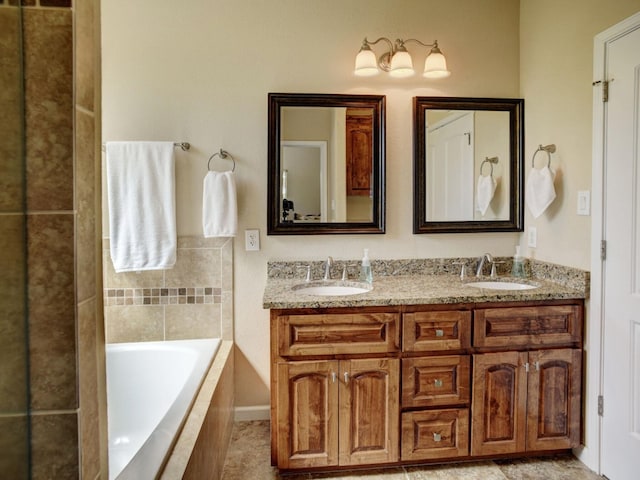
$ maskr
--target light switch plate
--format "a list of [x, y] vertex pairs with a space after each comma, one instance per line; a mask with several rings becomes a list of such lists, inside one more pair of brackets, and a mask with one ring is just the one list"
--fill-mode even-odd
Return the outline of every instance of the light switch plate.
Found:
[[536, 248], [537, 244], [537, 231], [536, 227], [529, 227], [528, 230], [528, 246], [534, 248]]
[[590, 191], [578, 191], [577, 206], [577, 214], [580, 215], [586, 215], [586, 216], [590, 215]]
[[259, 251], [260, 247], [259, 230], [257, 229], [249, 229], [245, 231], [245, 251]]

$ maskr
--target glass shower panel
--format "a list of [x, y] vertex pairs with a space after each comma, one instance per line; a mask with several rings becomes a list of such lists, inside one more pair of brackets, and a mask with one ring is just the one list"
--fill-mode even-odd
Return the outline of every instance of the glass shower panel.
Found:
[[26, 255], [25, 232], [26, 228], [24, 142], [24, 109], [21, 10], [16, 1], [0, 0], [0, 113], [0, 200], [0, 476], [18, 480], [29, 479], [30, 473], [28, 342], [26, 296]]

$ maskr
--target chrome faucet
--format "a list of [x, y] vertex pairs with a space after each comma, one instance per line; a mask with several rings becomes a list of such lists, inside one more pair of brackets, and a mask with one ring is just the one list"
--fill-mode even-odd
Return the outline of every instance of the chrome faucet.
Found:
[[324, 266], [325, 267], [324, 274], [324, 280], [330, 280], [331, 274], [331, 268], [333, 264], [333, 258], [330, 256], [328, 256]]
[[483, 269], [485, 261], [486, 260], [493, 265], [494, 261], [492, 255], [488, 253], [485, 253], [479, 258], [476, 273], [476, 277], [481, 277], [483, 272]]

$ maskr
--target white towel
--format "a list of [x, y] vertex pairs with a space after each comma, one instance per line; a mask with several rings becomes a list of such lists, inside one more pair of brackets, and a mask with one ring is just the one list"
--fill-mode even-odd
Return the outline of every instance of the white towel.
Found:
[[108, 195], [111, 258], [116, 272], [168, 269], [174, 266], [176, 258], [175, 183], [174, 148], [173, 142], [108, 142], [106, 146], [107, 187]]
[[237, 233], [237, 210], [235, 177], [232, 171], [221, 172], [209, 171], [204, 179], [203, 188], [203, 229], [205, 237], [235, 237]]
[[477, 205], [476, 209], [484, 216], [494, 195], [496, 189], [497, 183], [492, 175], [486, 176], [480, 175], [477, 184], [477, 193], [476, 197]]
[[527, 205], [534, 218], [538, 218], [554, 200], [556, 196], [554, 185], [555, 173], [547, 166], [540, 169], [533, 168], [530, 172], [527, 182], [525, 195]]

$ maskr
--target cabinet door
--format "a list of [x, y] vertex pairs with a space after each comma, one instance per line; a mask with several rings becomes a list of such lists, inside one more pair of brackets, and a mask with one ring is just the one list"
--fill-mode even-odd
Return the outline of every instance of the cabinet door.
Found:
[[527, 352], [503, 352], [473, 355], [473, 365], [471, 455], [487, 455], [520, 452], [525, 450], [527, 372], [525, 368]]
[[278, 363], [278, 406], [277, 410], [278, 448], [277, 463], [279, 468], [298, 468], [335, 466], [338, 462], [338, 386], [337, 375], [339, 366], [338, 361], [331, 361]]
[[355, 465], [394, 462], [398, 460], [399, 431], [399, 359], [363, 359], [345, 360], [340, 362], [340, 416], [339, 465]]
[[530, 351], [529, 358], [530, 370], [528, 387], [527, 424], [527, 450], [546, 450], [571, 448], [579, 445], [580, 438], [581, 392], [581, 351], [577, 349]]
[[347, 187], [347, 195], [367, 196], [371, 196], [371, 182], [373, 163], [373, 118], [369, 113], [366, 117], [355, 114], [353, 110], [347, 110], [346, 125], [346, 153], [347, 175], [346, 181]]

